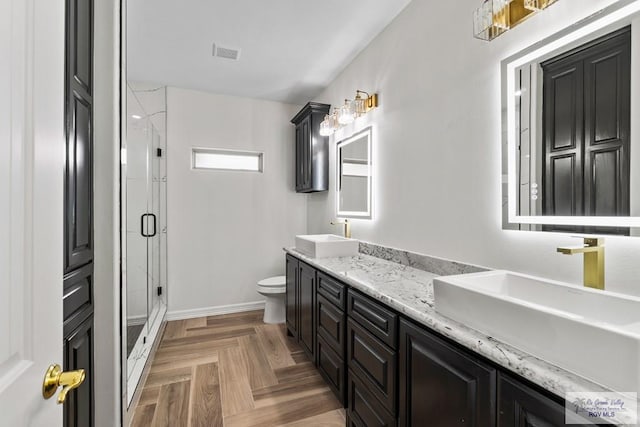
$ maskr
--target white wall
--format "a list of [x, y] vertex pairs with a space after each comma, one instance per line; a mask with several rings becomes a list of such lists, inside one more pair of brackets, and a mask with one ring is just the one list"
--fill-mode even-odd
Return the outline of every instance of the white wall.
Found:
[[[472, 11], [481, 1], [446, 1], [414, 0], [330, 86], [316, 101], [338, 104], [346, 97], [353, 97], [356, 89], [379, 92], [381, 107], [347, 131], [333, 137], [331, 165], [335, 165], [335, 142], [371, 122], [374, 126], [374, 221], [354, 220], [352, 230], [354, 238], [491, 267], [509, 269], [576, 283], [582, 282], [582, 257], [556, 254], [556, 246], [575, 243], [569, 236], [537, 232], [503, 231], [501, 227], [501, 151], [500, 61], [529, 45], [615, 1], [609, 0], [563, 0], [490, 43], [472, 38]], [[640, 295], [640, 239], [607, 237], [607, 289]], [[340, 232], [328, 223], [334, 217], [335, 197], [334, 190], [335, 172], [331, 169], [331, 192], [308, 196], [308, 229], [309, 233]]]
[[[284, 274], [283, 246], [293, 245], [294, 235], [306, 233], [306, 195], [295, 194], [293, 126], [288, 123], [301, 107], [281, 103], [226, 96], [169, 87], [167, 96], [168, 120], [168, 271], [169, 315], [181, 311], [259, 301], [263, 298], [256, 292], [256, 282], [262, 278]], [[223, 148], [264, 152], [264, 173], [191, 170], [191, 147]]]

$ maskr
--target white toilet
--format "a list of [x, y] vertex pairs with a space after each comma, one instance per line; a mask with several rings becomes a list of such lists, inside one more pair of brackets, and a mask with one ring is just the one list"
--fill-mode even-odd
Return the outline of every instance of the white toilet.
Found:
[[285, 304], [286, 282], [286, 276], [277, 276], [261, 280], [257, 284], [257, 292], [265, 297], [265, 305], [263, 321], [268, 324], [277, 324], [285, 322]]

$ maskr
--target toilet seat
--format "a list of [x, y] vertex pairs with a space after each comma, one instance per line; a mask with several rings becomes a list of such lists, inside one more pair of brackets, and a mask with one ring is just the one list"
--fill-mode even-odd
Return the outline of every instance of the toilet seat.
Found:
[[286, 293], [286, 276], [277, 276], [269, 278], [258, 281], [257, 289], [260, 294], [279, 294]]
[[286, 293], [286, 286], [262, 286], [258, 285], [257, 288], [258, 293], [263, 294], [282, 294]]
[[273, 277], [261, 280], [258, 282], [258, 286], [261, 287], [282, 287], [286, 286], [286, 276], [275, 276], [277, 277]]

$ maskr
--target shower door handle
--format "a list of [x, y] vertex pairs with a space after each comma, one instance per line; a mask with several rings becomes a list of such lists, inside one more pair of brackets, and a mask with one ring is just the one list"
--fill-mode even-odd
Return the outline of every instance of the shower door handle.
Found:
[[141, 229], [141, 235], [144, 237], [151, 237], [151, 235], [146, 233], [145, 232], [145, 218], [150, 215], [146, 213], [141, 215], [141, 219], [140, 223]]
[[[156, 236], [157, 232], [157, 218], [155, 214], [152, 214], [146, 213], [142, 215], [141, 216], [141, 235], [144, 237], [152, 237]], [[153, 232], [149, 234], [145, 232], [145, 218], [146, 218], [150, 216], [153, 220]]]
[[153, 220], [153, 232], [146, 237], [152, 237], [156, 236], [157, 232], [157, 218], [155, 214], [148, 214]]
[[[156, 236], [157, 232], [157, 218], [155, 214], [152, 214], [146, 213], [142, 215], [141, 216], [141, 235], [144, 237], [152, 237]], [[149, 234], [145, 233], [145, 218], [150, 216], [153, 220], [153, 232]]]

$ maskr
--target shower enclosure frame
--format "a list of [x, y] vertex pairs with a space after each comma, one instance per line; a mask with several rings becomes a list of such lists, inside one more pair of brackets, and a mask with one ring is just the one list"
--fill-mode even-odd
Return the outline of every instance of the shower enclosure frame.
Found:
[[[126, 79], [127, 74], [123, 72], [123, 96], [121, 162], [121, 282], [122, 403], [124, 420], [131, 419], [135, 394], [142, 383], [153, 347], [158, 340], [166, 319], [167, 303], [167, 263], [166, 202], [167, 198], [166, 129], [166, 87], [158, 86], [140, 85], [134, 90]], [[130, 322], [133, 317], [143, 326], [132, 348], [128, 352]], [[155, 94], [156, 100], [162, 98], [162, 105], [149, 107], [142, 98], [148, 94]], [[132, 316], [130, 310], [135, 303], [140, 314]], [[133, 292], [134, 288], [144, 289], [144, 297]], [[134, 112], [131, 107], [132, 103], [138, 104]]]

